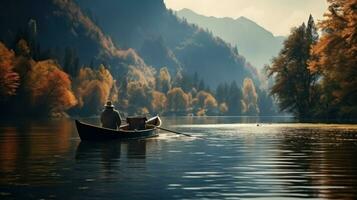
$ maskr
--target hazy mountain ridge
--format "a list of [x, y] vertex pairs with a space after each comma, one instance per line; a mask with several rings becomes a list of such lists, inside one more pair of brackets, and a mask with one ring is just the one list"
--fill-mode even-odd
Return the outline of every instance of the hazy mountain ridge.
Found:
[[[255, 73], [246, 62], [244, 57], [233, 51], [231, 46], [195, 25], [191, 25], [179, 19], [169, 10], [167, 10], [163, 0], [140, 1], [138, 0], [109, 0], [105, 5], [99, 1], [93, 1], [77, 0], [80, 6], [95, 16], [103, 30], [107, 33], [121, 46], [133, 48], [138, 51], [148, 64], [152, 65], [157, 68], [167, 66], [171, 72], [181, 68], [185, 71], [192, 74], [196, 71], [210, 86], [215, 86], [222, 81], [222, 77], [218, 79], [217, 74], [222, 74], [227, 81], [236, 80], [240, 85], [245, 77], [257, 78]], [[148, 45], [154, 49], [163, 52], [158, 54], [148, 49]], [[113, 21], [113, 23], [108, 23], [108, 21]]]
[[245, 17], [240, 17], [236, 19], [225, 17], [226, 18], [207, 17], [196, 13], [188, 9], [183, 9], [176, 12], [177, 16], [181, 17], [185, 19], [190, 23], [196, 24], [211, 31], [215, 35], [220, 37], [233, 45], [237, 46], [239, 53], [246, 57], [248, 61], [258, 68], [261, 69], [264, 65], [269, 63], [271, 58], [277, 55], [282, 46], [282, 42], [286, 38], [282, 36], [275, 36], [270, 32], [264, 28], [260, 26], [253, 21]]

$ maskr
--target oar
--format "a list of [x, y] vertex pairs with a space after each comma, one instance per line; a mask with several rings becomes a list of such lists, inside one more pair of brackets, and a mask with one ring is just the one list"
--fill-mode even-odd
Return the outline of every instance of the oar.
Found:
[[148, 125], [154, 127], [158, 129], [163, 130], [177, 134], [182, 135], [189, 137], [194, 137], [202, 139], [206, 139], [205, 138], [198, 136], [191, 135], [189, 134], [176, 131], [165, 128], [152, 125]]
[[194, 136], [189, 134], [183, 133], [168, 129], [160, 127], [155, 127], [158, 129], [163, 130], [177, 134], [183, 135], [189, 137], [196, 137], [198, 136]]

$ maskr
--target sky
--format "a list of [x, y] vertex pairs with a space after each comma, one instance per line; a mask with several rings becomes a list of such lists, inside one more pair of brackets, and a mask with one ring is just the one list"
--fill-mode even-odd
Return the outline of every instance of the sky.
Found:
[[315, 21], [323, 19], [323, 13], [326, 12], [328, 4], [327, 4], [326, 0], [164, 0], [167, 8], [174, 10], [179, 10], [185, 8], [191, 9], [195, 12], [206, 16], [225, 17], [230, 17], [235, 19], [241, 16], [249, 18], [273, 33], [276, 36], [281, 35], [285, 36], [289, 35], [291, 28], [302, 24], [302, 23], [307, 21], [310, 14], [314, 17]]

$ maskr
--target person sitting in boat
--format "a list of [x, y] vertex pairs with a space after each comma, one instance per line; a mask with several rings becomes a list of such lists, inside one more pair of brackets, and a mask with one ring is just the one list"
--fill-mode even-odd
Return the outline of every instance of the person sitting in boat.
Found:
[[107, 101], [105, 108], [101, 114], [101, 122], [103, 127], [105, 128], [116, 129], [120, 127], [121, 123], [121, 119], [120, 115], [118, 111], [114, 109], [114, 106], [111, 101]]

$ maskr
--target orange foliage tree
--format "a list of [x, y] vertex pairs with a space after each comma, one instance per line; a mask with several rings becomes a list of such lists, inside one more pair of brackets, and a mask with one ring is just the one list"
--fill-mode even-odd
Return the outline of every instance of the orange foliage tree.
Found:
[[43, 60], [45, 61], [40, 61], [35, 64], [32, 69], [27, 80], [26, 86], [25, 86], [28, 91], [30, 91], [31, 97], [31, 104], [38, 114], [58, 114], [74, 106], [77, 102], [75, 97], [71, 89], [71, 82], [68, 75], [60, 69], [59, 65], [55, 61], [51, 60]]
[[319, 27], [322, 29], [323, 35], [311, 51], [312, 57], [309, 63], [309, 66], [312, 71], [321, 75], [322, 79], [322, 93], [319, 108], [319, 113], [330, 118], [357, 118], [357, 90], [356, 92], [357, 79], [357, 0], [328, 0], [330, 5], [323, 21], [319, 23]]
[[16, 94], [16, 89], [18, 88], [19, 84], [19, 77], [18, 73], [14, 72], [13, 67], [14, 69], [14, 61], [15, 57], [14, 52], [6, 48], [4, 44], [0, 42], [0, 96], [2, 101], [6, 97], [11, 96]]

